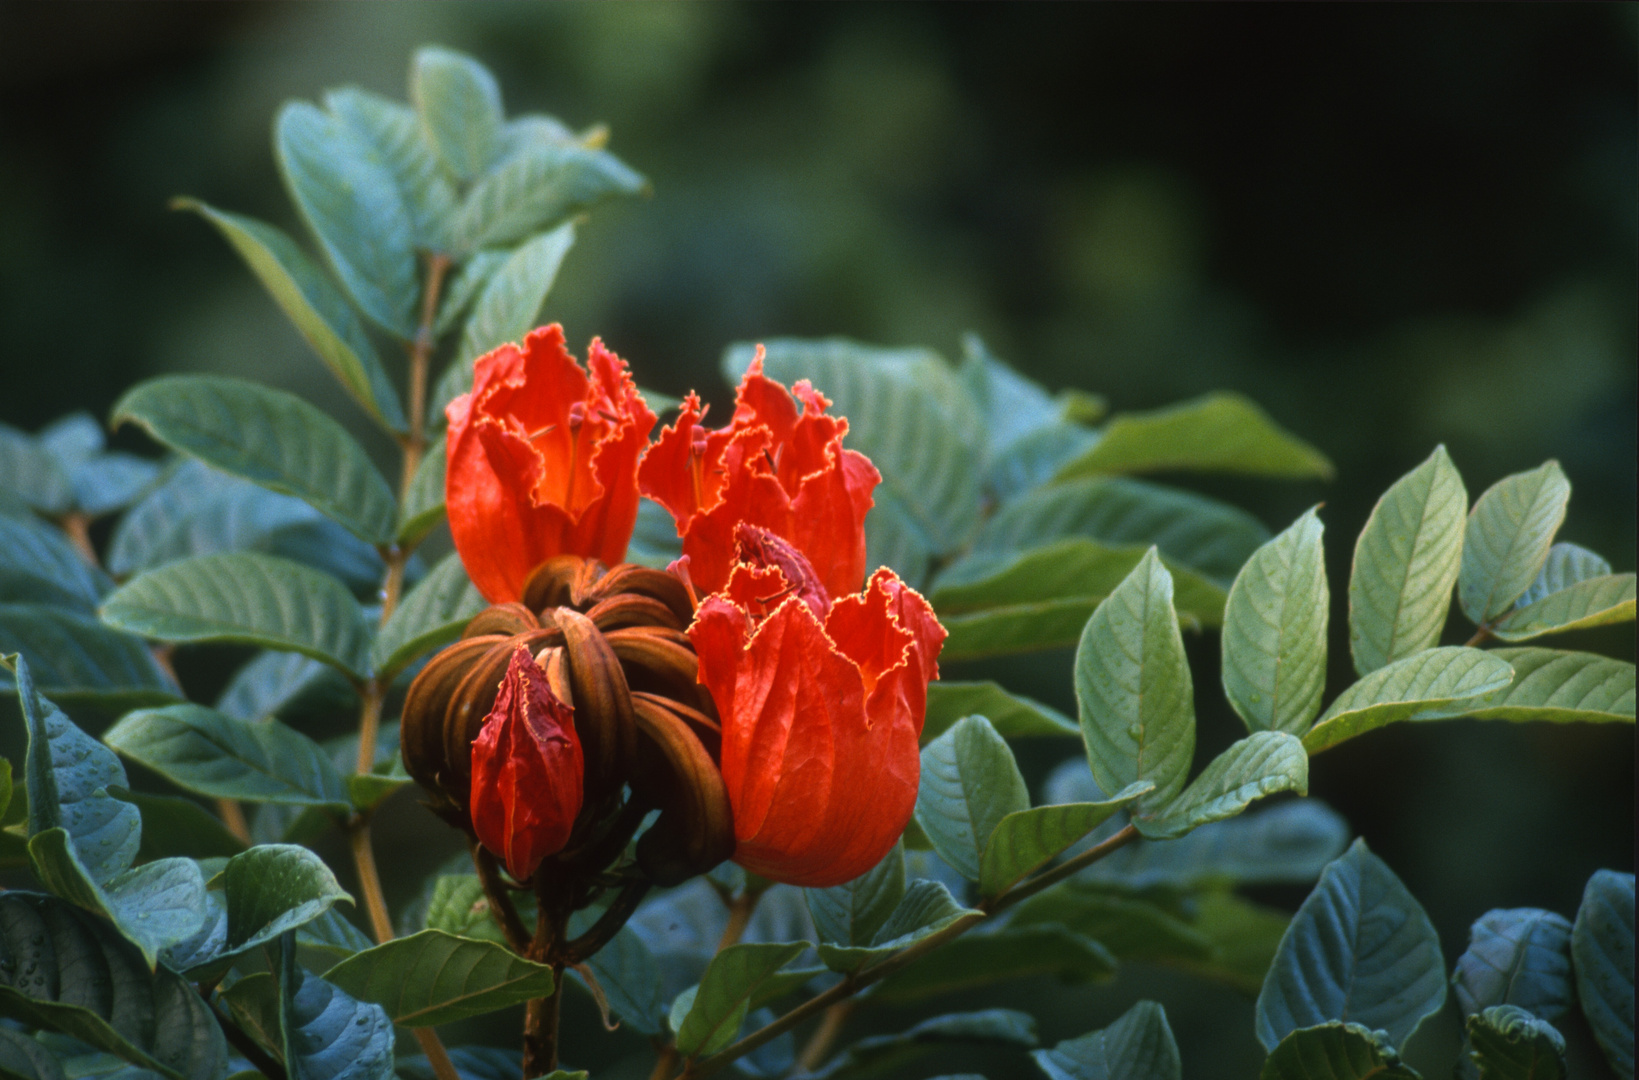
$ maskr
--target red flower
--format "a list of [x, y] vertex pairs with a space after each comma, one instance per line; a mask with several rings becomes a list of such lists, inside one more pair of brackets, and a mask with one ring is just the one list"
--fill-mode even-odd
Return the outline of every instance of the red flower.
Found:
[[560, 325], [531, 331], [520, 348], [506, 343], [476, 362], [473, 390], [448, 405], [446, 503], [452, 536], [466, 570], [479, 591], [494, 604], [518, 600], [526, 575], [549, 557], [565, 553], [592, 557], [611, 565], [621, 562], [635, 522], [638, 504], [637, 465], [655, 420], [629, 376], [625, 363], [593, 339], [588, 356], [590, 379], [566, 350]]
[[821, 888], [847, 882], [874, 866], [900, 836], [914, 808], [919, 776], [918, 742], [925, 714], [927, 684], [937, 676], [936, 658], [946, 635], [927, 602], [886, 567], [875, 572], [863, 594], [848, 594], [834, 601], [802, 554], [767, 531], [740, 526], [737, 558], [724, 591], [703, 601], [689, 633], [699, 657], [701, 682], [709, 689], [722, 719], [721, 770], [732, 806], [737, 846], [734, 861], [774, 881]]
[[864, 455], [840, 446], [848, 427], [846, 419], [824, 415], [830, 402], [804, 379], [790, 391], [763, 375], [761, 347], [738, 389], [736, 410], [729, 426], [713, 432], [699, 425], [705, 414], [696, 395], [687, 397], [676, 425], [666, 428], [638, 469], [641, 492], [664, 506], [674, 517], [693, 583], [702, 595], [724, 589], [734, 563], [735, 527], [741, 521], [764, 528], [787, 540], [817, 569], [825, 589], [834, 596], [858, 592], [864, 583], [866, 554], [863, 524], [881, 475]]
[[532, 875], [543, 859], [566, 846], [583, 801], [583, 758], [570, 707], [553, 695], [545, 674], [522, 646], [514, 652], [493, 707], [472, 747], [471, 821], [479, 840], [487, 849], [503, 858], [510, 874], [520, 882]]

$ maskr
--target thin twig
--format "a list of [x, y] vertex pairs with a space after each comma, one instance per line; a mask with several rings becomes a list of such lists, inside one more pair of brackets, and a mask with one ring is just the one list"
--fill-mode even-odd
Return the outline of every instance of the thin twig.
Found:
[[378, 944], [383, 944], [393, 939], [394, 934], [371, 847], [369, 822], [358, 814], [350, 824], [349, 830], [355, 864], [358, 869], [366, 913], [371, 925], [372, 933]]
[[831, 1047], [839, 1036], [852, 1012], [857, 1006], [857, 1000], [847, 999], [836, 1003], [827, 1008], [818, 1026], [797, 1058], [796, 1070], [799, 1074], [816, 1071], [827, 1057]]
[[747, 891], [736, 896], [730, 901], [728, 919], [715, 951], [721, 952], [740, 940], [762, 895], [762, 891]]
[[472, 851], [475, 868], [489, 904], [491, 913], [498, 923], [508, 944], [515, 953], [523, 956], [529, 948], [530, 936], [500, 877], [494, 858], [488, 851], [474, 841]]
[[650, 888], [649, 882], [641, 880], [626, 883], [616, 898], [587, 931], [567, 944], [564, 949], [564, 958], [571, 965], [580, 964], [597, 952], [614, 937], [630, 918]]
[[1488, 624], [1481, 624], [1478, 628], [1473, 636], [1465, 643], [1465, 647], [1475, 647], [1494, 637]]

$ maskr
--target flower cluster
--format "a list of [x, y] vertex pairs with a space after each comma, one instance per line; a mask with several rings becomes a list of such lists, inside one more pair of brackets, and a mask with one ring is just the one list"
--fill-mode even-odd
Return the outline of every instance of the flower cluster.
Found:
[[[840, 885], [871, 868], [899, 837], [914, 807], [927, 690], [945, 634], [925, 600], [884, 567], [867, 578], [864, 522], [880, 475], [865, 456], [842, 446], [849, 425], [806, 380], [788, 390], [763, 374], [761, 350], [740, 385], [729, 424], [709, 429], [698, 397], [688, 396], [676, 421], [648, 443], [655, 420], [620, 360], [594, 340], [584, 372], [566, 351], [561, 329], [553, 325], [478, 360], [473, 391], [448, 406], [447, 507], [455, 545], [475, 585], [494, 605], [418, 676], [405, 707], [404, 754], [409, 771], [436, 793], [435, 806], [526, 882], [549, 859], [594, 870], [619, 854], [647, 812], [662, 811], [638, 842], [638, 864], [653, 881], [670, 884], [728, 857], [772, 880], [808, 886]], [[684, 555], [667, 573], [622, 564], [642, 496], [671, 513]]]

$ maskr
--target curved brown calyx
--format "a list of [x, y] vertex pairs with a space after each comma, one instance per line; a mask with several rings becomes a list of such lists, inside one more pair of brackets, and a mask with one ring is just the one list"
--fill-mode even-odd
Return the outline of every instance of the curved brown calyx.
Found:
[[559, 608], [546, 613], [562, 635], [576, 730], [581, 740], [585, 764], [585, 790], [588, 803], [617, 791], [624, 782], [636, 749], [636, 730], [631, 697], [621, 662], [607, 640], [587, 616], [569, 608]]
[[636, 852], [639, 867], [655, 884], [670, 886], [707, 871], [732, 855], [735, 844], [731, 806], [717, 765], [688, 722], [648, 694], [632, 697], [640, 736], [637, 764], [630, 781], [635, 799], [659, 809], [660, 815], [638, 841]]

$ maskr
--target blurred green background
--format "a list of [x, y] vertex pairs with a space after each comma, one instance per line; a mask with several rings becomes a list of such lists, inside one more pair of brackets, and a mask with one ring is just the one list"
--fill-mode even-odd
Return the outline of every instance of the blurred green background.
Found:
[[[4, 4], [0, 16], [0, 420], [29, 430], [79, 407], [101, 414], [135, 380], [170, 370], [244, 374], [309, 395], [369, 439], [365, 425], [229, 249], [205, 224], [165, 209], [181, 193], [302, 231], [280, 187], [268, 130], [278, 103], [348, 82], [401, 98], [410, 51], [428, 41], [468, 50], [498, 72], [510, 112], [548, 111], [576, 127], [608, 122], [612, 149], [653, 181], [653, 198], [595, 212], [546, 305], [577, 347], [599, 334], [655, 389], [727, 399], [715, 367], [725, 344], [768, 336], [841, 334], [880, 345], [930, 345], [952, 356], [965, 329], [1048, 386], [1095, 389], [1117, 409], [1147, 408], [1223, 387], [1244, 391], [1337, 462], [1333, 484], [1185, 483], [1248, 506], [1275, 530], [1324, 499], [1334, 596], [1343, 591], [1353, 539], [1380, 491], [1444, 440], [1474, 496], [1501, 476], [1558, 456], [1576, 488], [1563, 537], [1596, 548], [1623, 571], [1634, 568], [1639, 9], [1632, 6], [793, 6], [717, 4]], [[1390, 729], [1315, 760], [1313, 790], [1340, 808], [1425, 902], [1453, 958], [1486, 908], [1543, 905], [1570, 914], [1592, 869], [1633, 869], [1634, 731], [1453, 726]], [[1106, 988], [1026, 987], [1047, 1043], [1105, 1024], [1141, 993], [1166, 1002], [1192, 1077], [1247, 1075], [1257, 1067], [1249, 1002], [1171, 975], [1139, 971]], [[1233, 738], [1210, 635], [1194, 642], [1203, 757]], [[1067, 654], [953, 674], [995, 674], [1070, 709]], [[1032, 1074], [1020, 1057], [954, 1054], [916, 1072], [979, 1067], [993, 1077]], [[603, 1037], [582, 1008], [587, 1064], [645, 1053], [631, 1036]], [[1554, 643], [1632, 657], [1631, 627]], [[436, 860], [407, 848], [395, 900]], [[1426, 1052], [1455, 1052], [1456, 1019], [1448, 1013]], [[1349, 681], [1346, 639], [1337, 635], [1331, 692]], [[436, 826], [406, 813], [388, 845]], [[1035, 775], [1074, 747], [1028, 750]], [[1300, 889], [1262, 898], [1295, 907]]]

